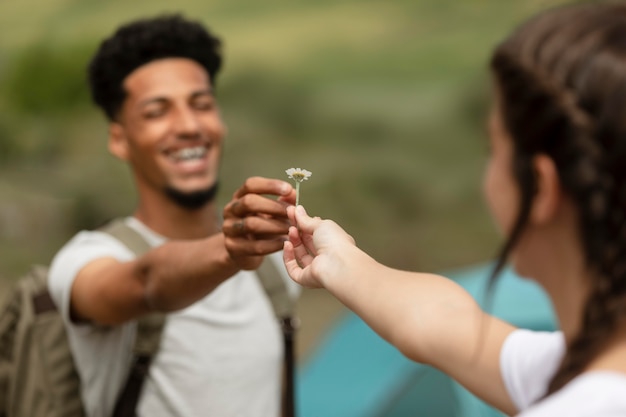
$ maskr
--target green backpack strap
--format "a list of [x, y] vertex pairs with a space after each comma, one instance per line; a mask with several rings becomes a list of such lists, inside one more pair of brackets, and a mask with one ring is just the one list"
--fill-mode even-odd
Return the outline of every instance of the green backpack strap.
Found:
[[294, 345], [295, 333], [298, 326], [298, 321], [295, 315], [295, 309], [296, 305], [295, 301], [289, 294], [287, 284], [283, 278], [277, 266], [269, 256], [266, 256], [264, 260], [257, 270], [257, 275], [267, 295], [270, 300], [275, 314], [281, 325], [283, 335], [284, 347], [284, 364], [283, 368], [284, 385], [282, 411], [282, 417], [295, 417], [295, 370]]
[[[149, 370], [152, 359], [158, 350], [165, 321], [166, 315], [162, 313], [152, 313], [137, 319], [137, 332], [133, 348], [133, 358], [129, 375], [117, 401], [113, 413], [113, 417], [133, 417], [135, 412], [144, 382]], [[112, 236], [121, 242], [138, 257], [151, 249], [150, 244], [134, 229], [126, 224], [125, 219], [117, 218], [97, 229]]]
[[117, 218], [108, 222], [97, 230], [107, 233], [121, 242], [137, 256], [139, 256], [145, 253], [151, 249], [150, 244], [134, 229], [126, 224], [125, 219], [121, 218]]

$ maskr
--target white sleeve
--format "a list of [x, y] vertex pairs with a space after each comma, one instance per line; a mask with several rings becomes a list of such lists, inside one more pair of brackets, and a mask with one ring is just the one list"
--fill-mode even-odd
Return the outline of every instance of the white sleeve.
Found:
[[564, 338], [561, 332], [542, 332], [519, 329], [508, 336], [503, 345], [500, 356], [501, 373], [508, 392], [518, 411], [523, 411], [545, 394], [550, 380], [556, 371], [565, 351], [565, 345]]
[[69, 319], [70, 291], [75, 278], [79, 271], [89, 263], [99, 258], [112, 257], [124, 262], [134, 259], [134, 254], [120, 242], [106, 233], [94, 231], [84, 231], [79, 233], [66, 244], [55, 256], [50, 267], [48, 279], [48, 287], [51, 296], [67, 323], [72, 323]]

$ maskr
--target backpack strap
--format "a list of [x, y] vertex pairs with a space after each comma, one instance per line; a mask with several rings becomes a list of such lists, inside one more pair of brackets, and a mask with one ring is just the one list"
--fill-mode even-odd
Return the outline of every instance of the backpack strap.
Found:
[[125, 384], [117, 400], [113, 413], [113, 417], [134, 417], [140, 395], [141, 395], [143, 384], [148, 374], [151, 362], [159, 347], [160, 338], [165, 319], [164, 314], [153, 313], [139, 319], [137, 323], [137, 334], [133, 348], [133, 358], [130, 371]]
[[[162, 313], [152, 313], [141, 317], [137, 321], [137, 332], [133, 347], [133, 358], [126, 382], [118, 398], [114, 408], [113, 417], [133, 417], [135, 412], [144, 382], [149, 370], [152, 359], [158, 350], [166, 316]], [[117, 218], [97, 229], [112, 236], [121, 242], [136, 255], [139, 256], [151, 249], [150, 244], [134, 229], [127, 225], [124, 219]]]
[[275, 314], [281, 325], [283, 335], [284, 349], [284, 362], [283, 371], [284, 385], [282, 411], [282, 417], [295, 417], [295, 380], [294, 376], [295, 372], [294, 345], [295, 333], [298, 327], [298, 321], [295, 315], [295, 301], [289, 296], [287, 285], [271, 257], [267, 256], [257, 270], [257, 274], [271, 302]]
[[149, 251], [151, 248], [150, 244], [134, 229], [126, 224], [125, 220], [122, 218], [117, 218], [108, 222], [96, 230], [107, 233], [121, 242], [137, 256], [139, 256]]

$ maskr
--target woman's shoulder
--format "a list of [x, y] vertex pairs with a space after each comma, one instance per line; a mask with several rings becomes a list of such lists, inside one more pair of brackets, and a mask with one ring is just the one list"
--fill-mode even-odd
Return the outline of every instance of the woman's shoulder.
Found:
[[587, 417], [614, 417], [626, 415], [626, 374], [607, 371], [594, 371], [581, 374], [559, 391], [532, 406], [519, 415], [519, 417], [545, 417], [552, 416]]

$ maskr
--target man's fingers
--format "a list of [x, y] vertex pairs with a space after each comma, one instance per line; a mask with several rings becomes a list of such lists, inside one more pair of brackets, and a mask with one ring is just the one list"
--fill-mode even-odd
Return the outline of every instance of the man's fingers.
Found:
[[231, 257], [235, 260], [242, 257], [259, 256], [267, 255], [278, 251], [282, 249], [284, 241], [284, 239], [275, 239], [253, 240], [242, 238], [239, 239], [225, 238], [225, 245]]
[[287, 196], [294, 191], [291, 184], [285, 181], [260, 177], [249, 177], [244, 183], [234, 194], [232, 198], [240, 198], [247, 194], [268, 194], [280, 196]]
[[239, 199], [235, 199], [233, 200], [232, 200], [224, 206], [223, 212], [223, 216], [224, 218], [231, 217], [243, 217], [241, 212], [242, 208], [239, 207], [241, 203]]
[[261, 213], [277, 217], [286, 217], [286, 211], [287, 203], [281, 201], [277, 201], [261, 195], [255, 194], [247, 194], [239, 198], [234, 199], [225, 206], [223, 213], [223, 218], [236, 217], [244, 217], [251, 214]]
[[264, 239], [269, 236], [286, 235], [289, 229], [289, 224], [287, 220], [278, 220], [273, 218], [269, 218], [257, 216], [250, 216], [242, 218], [229, 218], [224, 220], [222, 230], [226, 236], [233, 237], [247, 237]]
[[280, 196], [277, 200], [278, 201], [284, 203], [288, 205], [294, 205], [296, 202], [296, 191], [292, 187], [292, 191], [287, 195]]

